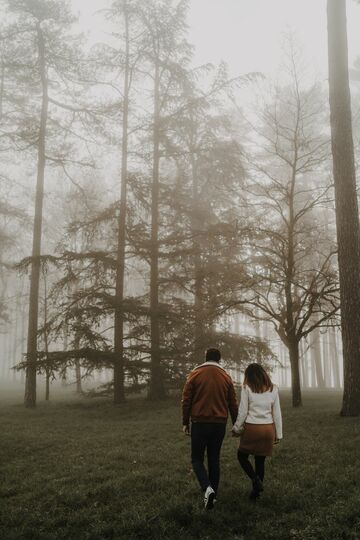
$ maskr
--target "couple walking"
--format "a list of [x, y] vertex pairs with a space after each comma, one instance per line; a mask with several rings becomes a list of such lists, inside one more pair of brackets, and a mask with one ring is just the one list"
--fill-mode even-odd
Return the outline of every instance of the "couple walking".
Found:
[[[191, 435], [191, 459], [193, 468], [203, 492], [205, 508], [212, 509], [217, 496], [220, 474], [220, 452], [226, 429], [227, 418], [229, 410], [233, 424], [232, 436], [241, 436], [237, 455], [240, 465], [252, 482], [250, 497], [255, 500], [263, 489], [265, 458], [272, 455], [273, 445], [282, 439], [282, 420], [278, 389], [271, 381], [270, 377], [260, 365], [255, 363], [249, 365], [245, 371], [245, 376], [241, 391], [240, 405], [238, 406], [232, 379], [220, 365], [221, 355], [218, 349], [207, 349], [204, 363], [194, 369], [189, 375], [185, 384], [182, 398], [183, 432]], [[208, 471], [204, 465], [205, 449], [207, 453]], [[255, 469], [249, 460], [250, 454], [254, 455]]]

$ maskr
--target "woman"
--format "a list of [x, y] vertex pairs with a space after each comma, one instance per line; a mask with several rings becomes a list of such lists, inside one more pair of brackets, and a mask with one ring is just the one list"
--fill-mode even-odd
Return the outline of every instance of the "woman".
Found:
[[[270, 378], [262, 366], [256, 363], [252, 363], [246, 368], [244, 381], [241, 392], [241, 399], [237, 419], [232, 429], [234, 437], [240, 434], [240, 443], [238, 451], [238, 458], [242, 468], [252, 481], [253, 488], [250, 494], [250, 499], [256, 499], [263, 490], [265, 458], [272, 455], [273, 445], [282, 439], [282, 420], [278, 388], [272, 383]], [[255, 459], [255, 471], [249, 460], [249, 454], [253, 454]]]

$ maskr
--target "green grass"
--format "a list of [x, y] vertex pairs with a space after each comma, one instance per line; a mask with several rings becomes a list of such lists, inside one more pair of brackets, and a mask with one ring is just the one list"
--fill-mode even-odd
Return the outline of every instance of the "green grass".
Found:
[[173, 398], [164, 403], [151, 403], [135, 398], [119, 408], [103, 400], [77, 400], [40, 403], [36, 410], [25, 410], [21, 404], [2, 399], [0, 413], [0, 538], [4, 540], [19, 539], [172, 539], [288, 539], [360, 539], [360, 422], [358, 418], [340, 418], [338, 414], [341, 398], [339, 393], [305, 394], [303, 409], [291, 410], [288, 394], [282, 394], [284, 418], [284, 440], [267, 464], [265, 491], [256, 504], [248, 500], [249, 485], [236, 460], [237, 439], [226, 437], [222, 454], [222, 476], [218, 503], [213, 512], [204, 512], [198, 486], [191, 471], [189, 455], [189, 439], [181, 434], [178, 399]]

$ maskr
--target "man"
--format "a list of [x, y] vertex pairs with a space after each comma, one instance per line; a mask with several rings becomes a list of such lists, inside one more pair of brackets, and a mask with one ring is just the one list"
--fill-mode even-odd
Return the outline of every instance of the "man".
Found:
[[[189, 426], [191, 417], [191, 459], [193, 468], [204, 494], [205, 509], [212, 509], [216, 498], [220, 475], [220, 453], [223, 440], [225, 435], [227, 419], [229, 409], [233, 425], [237, 419], [238, 406], [232, 379], [220, 365], [221, 354], [218, 349], [211, 348], [206, 351], [206, 361], [191, 372], [188, 376], [183, 392], [182, 400], [183, 432], [189, 435]], [[207, 451], [208, 473], [204, 465], [204, 459], [205, 450]]]

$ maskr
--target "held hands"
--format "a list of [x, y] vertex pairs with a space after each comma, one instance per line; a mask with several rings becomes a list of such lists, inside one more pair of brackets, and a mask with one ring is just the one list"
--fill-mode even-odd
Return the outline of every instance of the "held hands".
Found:
[[231, 436], [234, 437], [240, 437], [244, 430], [245, 429], [244, 426], [242, 426], [238, 429], [236, 429], [233, 427], [231, 431]]

